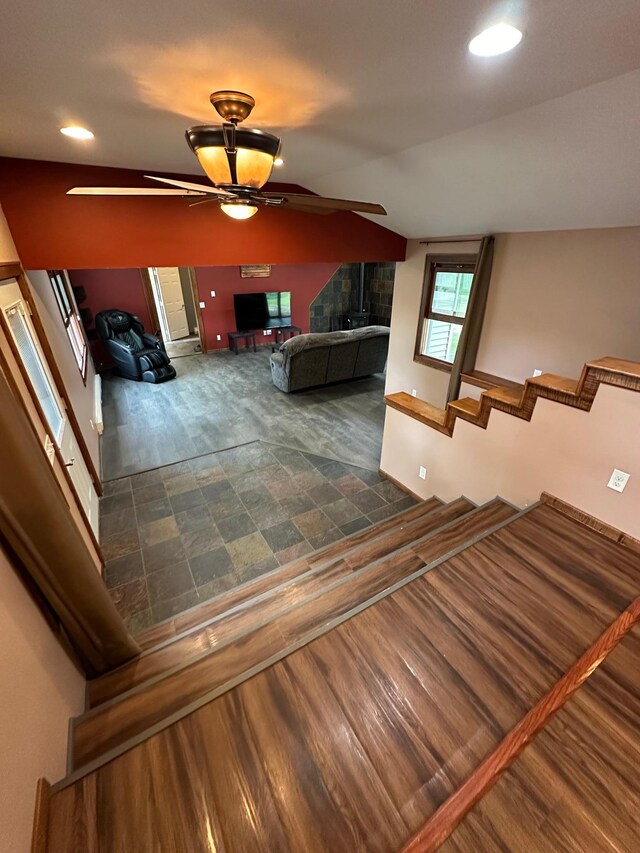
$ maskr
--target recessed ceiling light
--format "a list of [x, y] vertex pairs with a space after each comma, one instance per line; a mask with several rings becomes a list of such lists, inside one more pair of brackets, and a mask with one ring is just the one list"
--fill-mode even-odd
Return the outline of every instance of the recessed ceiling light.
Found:
[[468, 46], [469, 51], [473, 54], [480, 56], [495, 56], [506, 52], [516, 47], [522, 39], [523, 35], [521, 31], [514, 27], [504, 23], [500, 23], [485, 30], [472, 39]]
[[276, 157], [274, 160], [274, 166], [279, 167], [284, 165], [284, 159], [281, 157]]
[[60, 132], [64, 135], [79, 140], [89, 140], [94, 139], [94, 133], [85, 128], [77, 126], [68, 126], [60, 128]]

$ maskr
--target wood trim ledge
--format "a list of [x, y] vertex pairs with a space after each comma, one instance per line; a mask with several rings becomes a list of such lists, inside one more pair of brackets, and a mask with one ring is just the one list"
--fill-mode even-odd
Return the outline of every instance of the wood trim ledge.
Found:
[[640, 540], [566, 502], [544, 491], [540, 497], [540, 501], [576, 521], [603, 535], [607, 538], [640, 554]]
[[48, 826], [51, 785], [47, 779], [42, 776], [37, 783], [31, 844], [30, 849], [31, 853], [47, 853], [48, 843]]

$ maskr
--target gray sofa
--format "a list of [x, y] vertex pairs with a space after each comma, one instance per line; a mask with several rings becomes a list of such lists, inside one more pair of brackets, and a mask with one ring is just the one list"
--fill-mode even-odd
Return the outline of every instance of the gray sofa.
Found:
[[281, 346], [279, 351], [272, 354], [270, 360], [272, 379], [275, 386], [286, 393], [383, 372], [386, 364], [389, 341], [389, 328], [382, 326], [369, 326], [355, 330], [300, 335], [290, 339]]

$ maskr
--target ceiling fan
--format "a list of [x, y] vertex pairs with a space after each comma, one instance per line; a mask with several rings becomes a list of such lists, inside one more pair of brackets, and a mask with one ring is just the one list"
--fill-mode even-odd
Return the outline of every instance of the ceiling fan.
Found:
[[186, 140], [213, 185], [193, 183], [150, 175], [144, 177], [169, 185], [174, 188], [74, 187], [68, 191], [68, 195], [159, 196], [201, 197], [192, 206], [213, 201], [218, 202], [223, 212], [232, 218], [242, 220], [251, 218], [261, 206], [321, 214], [347, 211], [386, 215], [386, 210], [379, 204], [293, 193], [264, 192], [260, 190], [268, 180], [280, 151], [281, 142], [278, 136], [255, 129], [237, 127], [250, 115], [256, 100], [250, 95], [236, 91], [214, 91], [209, 100], [223, 120], [222, 126], [193, 126], [186, 131]]

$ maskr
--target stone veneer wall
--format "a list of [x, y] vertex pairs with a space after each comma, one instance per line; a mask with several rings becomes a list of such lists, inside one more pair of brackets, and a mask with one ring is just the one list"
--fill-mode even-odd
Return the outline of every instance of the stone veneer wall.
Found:
[[[341, 265], [310, 305], [310, 332], [326, 332], [341, 328], [342, 314], [358, 310], [358, 289], [360, 270], [360, 263], [351, 263]], [[364, 288], [364, 310], [370, 314], [370, 324], [390, 326], [395, 266], [394, 262], [365, 263]]]

